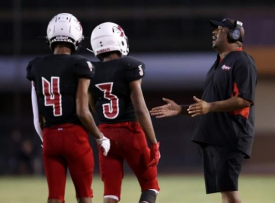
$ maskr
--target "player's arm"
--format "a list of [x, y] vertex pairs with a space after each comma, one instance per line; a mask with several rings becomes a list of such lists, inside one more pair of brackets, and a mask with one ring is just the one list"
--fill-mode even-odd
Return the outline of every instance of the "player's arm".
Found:
[[77, 91], [76, 96], [76, 106], [77, 114], [82, 123], [86, 128], [95, 138], [98, 144], [102, 147], [104, 151], [104, 155], [106, 156], [110, 148], [110, 140], [107, 138], [101, 133], [96, 125], [92, 115], [89, 109], [89, 101], [88, 90], [90, 83], [90, 79], [82, 78], [80, 79], [79, 79]]
[[237, 96], [232, 97], [226, 100], [219, 101], [213, 102], [209, 102], [209, 103], [194, 96], [193, 98], [196, 102], [196, 103], [189, 106], [187, 110], [189, 114], [193, 117], [200, 115], [205, 114], [212, 112], [228, 112], [237, 110], [249, 107], [253, 104], [252, 102]]
[[137, 119], [151, 144], [151, 148], [150, 153], [151, 153], [150, 162], [148, 165], [149, 167], [157, 165], [159, 161], [160, 157], [159, 146], [159, 142], [157, 142], [150, 115], [145, 102], [142, 91], [141, 86], [141, 79], [137, 80], [135, 80], [131, 82], [130, 81], [131, 96], [131, 100], [135, 110], [135, 112]]
[[93, 95], [90, 93], [89, 94], [89, 102], [90, 108], [91, 108], [93, 113], [96, 114], [96, 107]]
[[38, 106], [37, 97], [35, 89], [35, 85], [33, 81], [32, 82], [31, 99], [32, 103], [33, 117], [33, 121], [35, 129], [41, 140], [43, 143], [42, 127], [44, 126], [41, 126], [41, 116], [39, 115], [39, 111]]
[[149, 112], [146, 105], [143, 95], [141, 87], [141, 79], [133, 81], [130, 83], [131, 95], [131, 100], [133, 104], [135, 111], [137, 119], [145, 133], [150, 142], [150, 143], [154, 144], [157, 143], [157, 142], [154, 131], [150, 116]]
[[156, 116], [156, 118], [173, 117], [171, 116], [182, 115], [189, 115], [187, 109], [188, 109], [188, 105], [179, 105], [172, 100], [165, 98], [163, 98], [163, 101], [167, 103], [167, 104], [161, 106], [155, 107], [150, 111], [151, 115]]
[[41, 121], [42, 116], [40, 115], [39, 114], [39, 110], [38, 105], [37, 96], [35, 88], [34, 77], [32, 71], [32, 65], [33, 61], [30, 61], [28, 65], [26, 70], [27, 72], [27, 78], [31, 83], [31, 98], [33, 114], [33, 121], [35, 129], [41, 140], [43, 142], [42, 130], [44, 126], [42, 122]]
[[91, 113], [89, 110], [89, 103], [88, 92], [88, 88], [90, 84], [90, 79], [82, 78], [80, 79], [79, 79], [77, 92], [76, 97], [76, 106], [77, 114], [80, 119], [82, 123], [86, 128], [89, 132], [91, 132], [96, 139], [101, 139], [102, 137], [102, 135], [95, 123]]

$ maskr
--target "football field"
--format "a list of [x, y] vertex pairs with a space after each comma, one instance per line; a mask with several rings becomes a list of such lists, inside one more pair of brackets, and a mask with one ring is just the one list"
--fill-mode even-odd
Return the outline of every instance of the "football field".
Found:
[[[158, 203], [213, 203], [220, 203], [220, 194], [216, 194], [206, 195], [203, 178], [201, 175], [159, 175], [159, 181], [161, 190], [157, 200]], [[46, 202], [47, 194], [47, 185], [44, 177], [0, 177], [0, 203], [29, 203]], [[240, 179], [239, 188], [243, 203], [275, 203], [275, 175], [271, 176], [252, 176], [243, 175]], [[140, 190], [137, 182], [134, 176], [126, 174], [124, 178], [122, 192], [121, 203], [137, 203], [140, 195]], [[97, 174], [94, 179], [93, 186], [94, 194], [93, 203], [102, 203], [103, 186], [99, 176]], [[74, 189], [70, 178], [67, 179], [66, 196], [66, 203], [76, 203]]]

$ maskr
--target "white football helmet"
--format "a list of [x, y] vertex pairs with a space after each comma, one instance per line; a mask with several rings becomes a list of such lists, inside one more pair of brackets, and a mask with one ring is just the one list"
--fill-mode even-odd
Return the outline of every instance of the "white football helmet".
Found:
[[47, 40], [50, 48], [53, 49], [52, 44], [56, 42], [66, 42], [71, 43], [74, 45], [74, 49], [76, 49], [72, 51], [77, 51], [78, 48], [84, 38], [83, 34], [83, 30], [81, 25], [77, 18], [71, 14], [67, 13], [60, 13], [52, 18], [52, 19], [49, 23], [47, 29]]
[[118, 51], [123, 55], [127, 56], [129, 52], [128, 39], [123, 30], [120, 26], [114, 23], [110, 22], [105, 22], [95, 27], [91, 34], [91, 38], [90, 40], [93, 51], [95, 55], [96, 56], [103, 53], [113, 51]]

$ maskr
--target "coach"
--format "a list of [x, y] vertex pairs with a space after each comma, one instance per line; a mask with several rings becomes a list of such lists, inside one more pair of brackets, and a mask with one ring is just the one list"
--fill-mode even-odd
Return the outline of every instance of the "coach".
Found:
[[238, 191], [238, 179], [241, 169], [242, 163], [245, 158], [250, 158], [254, 134], [254, 120], [255, 109], [254, 105], [255, 91], [257, 80], [257, 71], [253, 58], [246, 53], [242, 49], [244, 37], [244, 30], [242, 22], [227, 18], [220, 21], [210, 21], [211, 26], [215, 28], [212, 33], [212, 47], [218, 54], [215, 62], [208, 72], [205, 81], [203, 94], [201, 100], [194, 96], [195, 103], [191, 105], [178, 105], [174, 101], [167, 99], [163, 99], [167, 104], [162, 106], [153, 108], [150, 113], [158, 118], [173, 116], [182, 114], [194, 117], [199, 116], [196, 125], [193, 135], [192, 141], [198, 144], [201, 148], [203, 162], [206, 187], [206, 193], [212, 193], [221, 192], [222, 198], [222, 203], [241, 203]]

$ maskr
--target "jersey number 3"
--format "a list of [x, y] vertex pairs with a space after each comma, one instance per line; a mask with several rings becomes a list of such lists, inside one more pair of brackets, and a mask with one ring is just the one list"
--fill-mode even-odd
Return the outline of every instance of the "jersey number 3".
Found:
[[118, 116], [119, 112], [119, 105], [118, 98], [116, 95], [112, 94], [113, 82], [108, 82], [110, 83], [101, 83], [96, 85], [97, 88], [101, 90], [104, 94], [104, 98], [110, 101], [109, 103], [101, 105], [103, 106], [103, 112], [104, 116], [108, 119], [114, 119]]
[[44, 102], [45, 106], [52, 106], [53, 108], [53, 115], [57, 117], [58, 116], [62, 116], [62, 105], [61, 100], [62, 102], [62, 96], [60, 93], [60, 78], [58, 77], [51, 77], [51, 82], [47, 81], [43, 76], [42, 78], [42, 87], [44, 98]]

